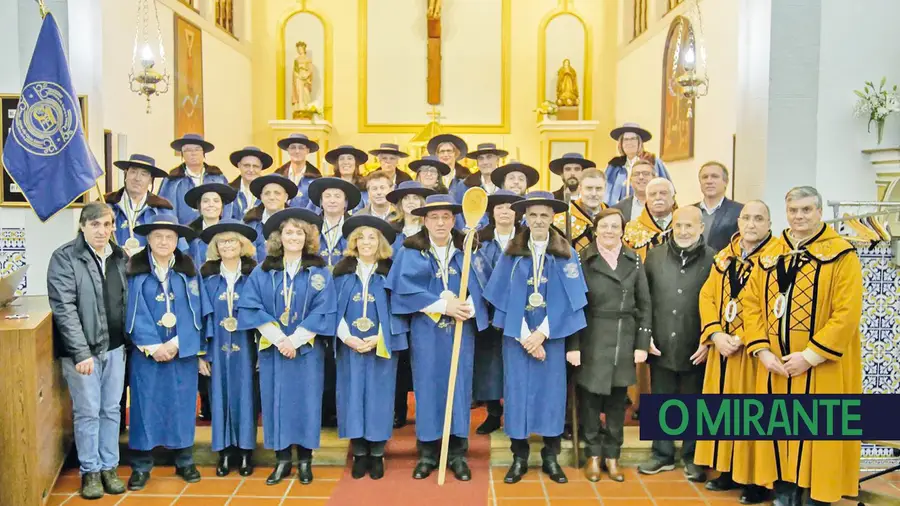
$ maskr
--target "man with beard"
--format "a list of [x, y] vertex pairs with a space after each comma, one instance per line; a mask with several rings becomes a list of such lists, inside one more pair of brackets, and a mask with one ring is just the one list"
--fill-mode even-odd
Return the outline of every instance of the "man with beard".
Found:
[[582, 178], [582, 174], [583, 170], [596, 167], [595, 162], [586, 159], [579, 153], [567, 153], [560, 158], [552, 160], [549, 165], [550, 171], [559, 176], [563, 180], [563, 185], [553, 193], [555, 199], [565, 202], [571, 202], [579, 199], [579, 184]]
[[390, 178], [391, 187], [390, 191], [397, 187], [400, 183], [413, 180], [409, 175], [401, 171], [397, 170], [400, 158], [408, 158], [408, 154], [399, 150], [399, 145], [390, 143], [382, 143], [378, 149], [372, 150], [369, 153], [377, 158], [380, 166], [377, 170], [380, 170]]
[[[708, 352], [707, 344], [699, 344], [701, 332], [699, 305], [699, 293], [709, 275], [715, 253], [705, 243], [702, 237], [703, 227], [700, 209], [690, 206], [674, 212], [673, 219], [673, 235], [665, 244], [647, 253], [645, 265], [651, 297], [652, 319], [652, 334], [650, 352], [651, 393], [667, 395], [676, 394], [699, 394], [702, 390], [704, 375], [704, 362]], [[675, 446], [672, 440], [653, 441], [651, 459], [637, 468], [640, 473], [650, 475], [675, 469]], [[685, 475], [690, 481], [701, 482], [706, 480], [705, 471], [694, 463], [696, 441], [685, 440], [681, 449]]]
[[237, 197], [233, 203], [231, 217], [237, 220], [242, 220], [247, 211], [261, 203], [250, 188], [252, 181], [259, 177], [262, 171], [268, 169], [273, 163], [273, 158], [255, 146], [249, 146], [234, 152], [229, 157], [232, 164], [239, 169], [240, 175], [231, 182], [230, 186], [238, 192]]
[[220, 169], [205, 162], [205, 155], [215, 149], [214, 145], [206, 141], [199, 134], [186, 134], [181, 138], [174, 140], [171, 144], [171, 148], [182, 155], [183, 163], [170, 171], [160, 188], [159, 195], [167, 200], [172, 204], [179, 223], [185, 225], [189, 224], [199, 216], [199, 211], [188, 206], [184, 200], [185, 194], [193, 188], [209, 183], [215, 183], [228, 184], [227, 180]]
[[[602, 171], [594, 167], [583, 170], [577, 191], [579, 198], [570, 202], [570, 210], [569, 215], [572, 245], [579, 254], [594, 241], [593, 226], [594, 217], [602, 210], [608, 207], [605, 202], [606, 178]], [[554, 218], [554, 227], [564, 235], [566, 231], [565, 213], [561, 213]]]
[[277, 142], [278, 147], [288, 153], [290, 160], [274, 172], [289, 179], [298, 189], [296, 195], [289, 200], [287, 207], [300, 208], [308, 208], [315, 212], [319, 211], [310, 202], [308, 195], [308, 188], [310, 184], [321, 176], [321, 172], [307, 160], [309, 155], [318, 151], [319, 145], [304, 134], [294, 133]]

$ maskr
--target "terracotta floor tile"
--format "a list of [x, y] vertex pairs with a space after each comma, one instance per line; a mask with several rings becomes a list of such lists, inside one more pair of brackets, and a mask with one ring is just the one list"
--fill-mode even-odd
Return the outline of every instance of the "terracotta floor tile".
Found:
[[574, 499], [551, 499], [550, 504], [553, 506], [599, 506], [602, 504], [600, 499], [594, 498], [595, 499], [583, 498], [578, 498]]
[[175, 496], [148, 496], [132, 495], [128, 494], [119, 504], [121, 506], [170, 506], [176, 498]]
[[640, 478], [645, 481], [674, 481], [672, 480], [686, 481], [686, 479], [681, 468], [676, 467], [673, 471], [660, 472], [654, 475], [648, 475], [637, 473]]
[[885, 480], [879, 481], [871, 480], [873, 481], [864, 482], [860, 488], [865, 491], [885, 494], [900, 495], [900, 488], [895, 486], [895, 482], [883, 481]]
[[650, 494], [654, 499], [661, 498], [701, 498], [699, 493], [689, 482], [684, 481], [680, 482], [667, 482], [663, 483], [657, 482], [645, 482], [644, 484]]
[[732, 506], [740, 504], [739, 497], [733, 497], [725, 499], [713, 499], [706, 497], [708, 506]]
[[608, 498], [645, 498], [649, 497], [646, 490], [639, 481], [627, 481], [619, 483], [610, 480], [604, 481], [602, 480], [594, 484], [595, 487], [600, 496], [604, 501]]
[[[588, 481], [584, 476], [582, 469], [578, 468], [563, 466], [563, 470], [567, 477], [570, 482], [579, 481]], [[539, 467], [537, 471], [540, 471]]]
[[169, 478], [159, 477], [151, 475], [151, 477], [143, 490], [132, 492], [132, 494], [141, 495], [178, 495], [186, 488], [187, 484], [180, 478]]
[[705, 489], [705, 484], [701, 483], [697, 483], [695, 486], [702, 496], [709, 500], [720, 499], [726, 499], [739, 498], [742, 493], [742, 489], [738, 488], [733, 490], [725, 491], [710, 491]]
[[311, 484], [305, 485], [295, 482], [288, 492], [288, 497], [321, 498], [327, 498], [331, 496], [339, 481], [321, 480], [314, 480]]
[[[501, 467], [491, 467], [491, 476], [494, 482], [503, 485], [503, 481], [508, 470], [508, 467], [499, 466]], [[540, 468], [536, 469], [531, 468], [528, 473], [523, 476], [522, 481], [539, 481]]]
[[699, 499], [655, 499], [656, 506], [705, 506], [707, 505], [706, 501]]
[[503, 498], [544, 498], [545, 496], [542, 484], [538, 481], [524, 481], [514, 484], [499, 483], [495, 482], [494, 487], [495, 494], [498, 499]]
[[649, 498], [645, 499], [636, 499], [614, 498], [608, 498], [604, 497], [603, 502], [604, 506], [653, 506], [653, 502]]
[[[117, 504], [122, 499], [123, 495], [107, 495], [102, 498], [97, 500], [88, 500], [84, 499], [78, 495], [73, 496], [72, 498], [65, 503], [66, 506], [71, 505], [86, 506], [84, 505], [99, 506], [112, 506]], [[168, 499], [171, 503], [172, 498]]]
[[237, 490], [235, 494], [237, 496], [277, 497], [283, 497], [292, 480], [286, 479], [276, 485], [268, 485], [262, 480], [245, 480]]
[[71, 494], [59, 495], [50, 495], [45, 504], [45, 506], [58, 506], [64, 502], [71, 497]]
[[[338, 480], [342, 478], [347, 468], [334, 466], [313, 466], [314, 479], [317, 480], [323, 479], [328, 480]], [[386, 469], [389, 466], [390, 462], [386, 461], [385, 465]]]
[[227, 496], [232, 495], [240, 484], [242, 480], [234, 478], [203, 478], [200, 482], [192, 484], [188, 484], [187, 489], [183, 491], [182, 495], [223, 495]]
[[176, 502], [174, 506], [225, 506], [229, 499], [229, 497], [201, 497], [181, 496]]
[[528, 499], [508, 498], [502, 499], [498, 498], [497, 502], [497, 506], [546, 506], [546, 499]]
[[544, 484], [547, 491], [548, 497], [552, 500], [559, 498], [588, 498], [597, 499], [597, 494], [589, 481], [577, 482], [571, 482], [563, 484], [559, 484], [544, 478]]
[[53, 494], [72, 494], [80, 491], [81, 485], [81, 479], [79, 475], [70, 476], [61, 476], [58, 478], [52, 491]]
[[290, 506], [326, 506], [328, 502], [328, 499], [317, 499], [295, 498], [286, 498], [282, 504]]
[[279, 506], [281, 503], [281, 498], [266, 498], [244, 497], [239, 497], [235, 496], [228, 504], [230, 506]]

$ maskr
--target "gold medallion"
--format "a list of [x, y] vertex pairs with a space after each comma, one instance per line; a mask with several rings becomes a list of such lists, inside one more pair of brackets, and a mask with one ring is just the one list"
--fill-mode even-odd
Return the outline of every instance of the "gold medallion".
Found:
[[370, 319], [366, 317], [362, 317], [357, 319], [353, 322], [353, 326], [355, 326], [359, 331], [363, 332], [367, 332], [374, 327], [374, 322]]
[[222, 321], [222, 325], [225, 330], [229, 332], [234, 332], [237, 330], [238, 324], [236, 317], [227, 317]]
[[283, 326], [288, 326], [290, 321], [290, 317], [289, 310], [285, 309], [280, 318], [280, 321]]
[[535, 292], [528, 296], [528, 304], [535, 308], [540, 307], [544, 304], [544, 297], [539, 293]]
[[174, 328], [177, 322], [177, 319], [174, 313], [170, 312], [167, 312], [162, 316], [161, 321], [162, 325], [167, 328]]
[[449, 290], [445, 290], [441, 292], [440, 297], [443, 300], [448, 300], [452, 299], [456, 297], [455, 293]]
[[141, 247], [139, 242], [136, 238], [132, 237], [131, 237], [125, 241], [124, 246], [127, 249], [136, 249]]
[[786, 297], [784, 293], [780, 293], [776, 299], [774, 304], [773, 311], [776, 317], [780, 319], [784, 316], [786, 309], [787, 301]]
[[726, 306], [724, 314], [726, 322], [731, 323], [733, 322], [737, 315], [738, 309], [737, 303], [735, 299], [731, 299]]

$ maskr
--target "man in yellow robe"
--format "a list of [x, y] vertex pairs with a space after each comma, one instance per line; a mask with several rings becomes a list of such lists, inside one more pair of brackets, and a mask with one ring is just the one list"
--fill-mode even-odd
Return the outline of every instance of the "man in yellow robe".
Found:
[[[760, 268], [755, 271], [746, 288], [744, 312], [746, 352], [758, 359], [756, 394], [862, 394], [860, 321], [862, 308], [862, 278], [861, 265], [853, 246], [822, 221], [822, 197], [813, 187], [796, 187], [785, 197], [789, 227], [780, 238], [773, 239], [759, 256]], [[799, 506], [806, 495], [806, 505], [828, 504], [858, 493], [861, 441], [824, 440], [820, 441], [761, 441], [754, 445], [754, 478], [757, 484], [773, 483], [776, 497], [775, 505]]]
[[566, 232], [566, 216], [569, 215], [572, 244], [578, 254], [594, 242], [593, 221], [597, 213], [608, 207], [604, 201], [606, 190], [606, 181], [605, 174], [597, 168], [586, 168], [582, 173], [578, 189], [579, 198], [570, 202], [570, 213], [559, 213], [554, 219], [553, 224], [563, 236]]
[[626, 245], [633, 250], [644, 260], [648, 251], [654, 247], [664, 242], [667, 236], [671, 231], [672, 213], [677, 206], [674, 199], [675, 192], [674, 185], [668, 180], [664, 178], [655, 178], [648, 183], [646, 189], [647, 200], [640, 217], [627, 223], [624, 233], [623, 240]]
[[[700, 343], [709, 347], [702, 394], [754, 394], [757, 363], [755, 358], [743, 352], [745, 334], [744, 311], [745, 287], [753, 271], [758, 268], [759, 254], [771, 240], [771, 224], [769, 208], [764, 202], [756, 200], [748, 202], [743, 208], [737, 220], [739, 232], [733, 236], [730, 245], [718, 252], [712, 270], [700, 294], [700, 312], [702, 329]], [[720, 476], [706, 483], [705, 488], [711, 491], [728, 491], [745, 485], [741, 497], [741, 504], [757, 504], [767, 500], [767, 488], [755, 484], [753, 473], [753, 441], [714, 441], [704, 440], [697, 442], [694, 460], [696, 464], [711, 467], [721, 472]]]

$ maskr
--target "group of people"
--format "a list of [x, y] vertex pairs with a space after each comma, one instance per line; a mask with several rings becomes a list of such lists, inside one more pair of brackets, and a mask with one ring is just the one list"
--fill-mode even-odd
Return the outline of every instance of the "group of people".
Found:
[[[261, 411], [264, 446], [276, 451], [276, 463], [266, 483], [276, 484], [292, 475], [295, 449], [300, 484], [313, 482], [312, 454], [332, 413], [340, 437], [351, 440], [352, 478], [383, 478], [385, 445], [395, 428], [406, 424], [406, 393], [414, 392], [418, 459], [412, 478], [425, 479], [439, 466], [455, 327], [463, 328], [450, 425], [448, 467], [458, 480], [471, 480], [467, 457], [471, 405], [484, 402], [489, 416], [475, 431], [485, 435], [502, 428], [510, 438], [513, 461], [503, 481], [517, 484], [528, 471], [529, 437], [543, 436], [542, 472], [558, 484], [569, 481], [557, 458], [570, 428], [568, 386], [575, 385], [588, 480], [625, 480], [618, 464], [628, 406], [639, 414], [639, 393], [860, 393], [861, 268], [852, 246], [822, 222], [822, 198], [812, 187], [796, 187], [784, 198], [790, 227], [779, 236], [772, 235], [768, 205], [757, 200], [742, 205], [725, 198], [729, 169], [715, 161], [699, 167], [702, 201], [682, 208], [675, 203], [675, 189], [662, 162], [643, 149], [651, 134], [633, 123], [612, 130], [620, 151], [604, 171], [576, 152], [551, 161], [549, 169], [564, 181], [556, 192], [534, 191], [540, 172], [522, 162], [499, 163], [508, 153], [487, 142], [473, 151], [457, 135], [438, 135], [428, 143], [429, 155], [408, 164], [415, 180], [396, 167], [405, 154], [389, 143], [367, 153], [343, 145], [325, 154], [334, 174], [328, 178], [306, 160], [319, 146], [301, 133], [279, 141], [291, 160], [268, 175], [273, 156], [251, 146], [228, 157], [241, 174], [231, 182], [204, 158], [215, 147], [196, 134], [172, 142], [185, 161], [167, 174], [145, 154], [115, 163], [125, 174], [125, 187], [82, 209], [78, 237], [53, 253], [48, 273], [48, 290], [74, 410], [76, 442], [85, 498], [125, 492], [116, 472], [123, 385], [130, 387], [131, 490], [144, 489], [153, 466], [152, 449], [173, 449], [177, 474], [189, 483], [201, 480], [192, 458], [199, 377], [208, 378], [213, 449], [220, 452], [216, 475], [253, 473], [258, 415]], [[704, 483], [708, 467], [722, 472], [705, 486], [712, 491], [742, 487], [744, 504], [764, 502], [772, 489], [781, 506], [827, 503], [855, 493], [860, 443], [832, 441], [684, 441], [681, 454], [687, 479]], [[462, 197], [475, 186], [489, 195], [468, 272], [464, 273]], [[638, 468], [649, 475], [675, 468], [674, 442], [654, 441], [652, 459]], [[363, 178], [359, 169], [371, 153], [381, 166]], [[478, 162], [474, 174], [458, 162], [465, 156]], [[459, 298], [461, 279], [470, 278], [466, 298]], [[151, 191], [156, 178], [163, 179], [158, 196]]]

